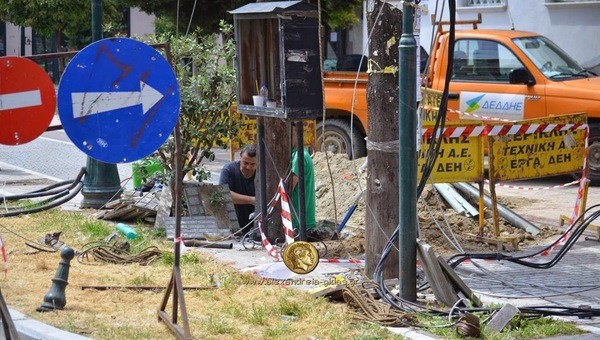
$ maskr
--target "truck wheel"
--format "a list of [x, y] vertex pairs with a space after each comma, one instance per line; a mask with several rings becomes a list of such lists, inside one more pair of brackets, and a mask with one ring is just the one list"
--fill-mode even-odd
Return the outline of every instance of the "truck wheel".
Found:
[[330, 119], [323, 122], [319, 122], [317, 125], [317, 146], [320, 151], [327, 151], [335, 153], [346, 153], [350, 159], [352, 159], [351, 144], [351, 140], [354, 147], [354, 157], [358, 158], [366, 156], [366, 146], [364, 138], [355, 125], [351, 131], [349, 122], [339, 119]]
[[589, 175], [592, 185], [596, 186], [600, 186], [600, 124], [590, 124], [589, 150]]

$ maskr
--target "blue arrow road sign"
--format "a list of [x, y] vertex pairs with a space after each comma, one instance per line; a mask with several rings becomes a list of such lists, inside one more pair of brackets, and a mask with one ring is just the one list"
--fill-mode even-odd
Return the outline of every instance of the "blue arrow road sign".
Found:
[[126, 38], [109, 38], [92, 43], [78, 53], [69, 63], [61, 78], [57, 97], [59, 114], [64, 130], [75, 145], [92, 158], [109, 163], [125, 163], [135, 161], [151, 154], [161, 146], [169, 136], [176, 124], [180, 106], [180, 93], [176, 77], [168, 62], [153, 48], [141, 42]]

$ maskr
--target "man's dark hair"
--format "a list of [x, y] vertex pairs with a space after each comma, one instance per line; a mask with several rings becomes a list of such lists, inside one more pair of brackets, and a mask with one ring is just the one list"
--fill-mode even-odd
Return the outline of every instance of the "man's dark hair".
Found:
[[253, 144], [248, 144], [250, 145], [245, 145], [240, 151], [240, 156], [241, 156], [245, 153], [250, 157], [255, 158], [257, 153], [256, 146]]

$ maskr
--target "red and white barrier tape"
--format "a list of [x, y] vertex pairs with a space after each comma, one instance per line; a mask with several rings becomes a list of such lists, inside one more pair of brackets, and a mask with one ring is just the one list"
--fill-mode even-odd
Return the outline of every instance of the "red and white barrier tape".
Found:
[[268, 254], [275, 258], [277, 260], [281, 260], [280, 254], [278, 252], [276, 248], [272, 245], [270, 243], [268, 239], [264, 233], [262, 229], [262, 224], [260, 220], [258, 222], [259, 230], [262, 242], [262, 246], [267, 250]]
[[[267, 211], [270, 215], [279, 202], [281, 202], [281, 214], [283, 229], [287, 245], [291, 244], [295, 241], [295, 237], [292, 222], [289, 200], [288, 196], [286, 192], [283, 180], [280, 180], [276, 194], [272, 204]], [[261, 220], [258, 220], [261, 236], [262, 244], [269, 254], [276, 259], [279, 260], [280, 256], [275, 247], [270, 244], [263, 231], [262, 228]]]
[[355, 259], [345, 259], [335, 258], [325, 259], [321, 258], [323, 259], [319, 259], [319, 262], [328, 263], [343, 263], [360, 264], [364, 264], [365, 262], [365, 260]]
[[286, 242], [288, 245], [293, 243], [295, 237], [292, 223], [292, 219], [289, 202], [288, 196], [285, 190], [284, 184], [283, 180], [280, 180], [278, 191], [281, 198], [281, 214], [283, 229], [285, 236]]
[[3, 262], [3, 269], [5, 276], [6, 277], [8, 270], [8, 263], [6, 250], [4, 242], [0, 233], [0, 249]]
[[588, 125], [584, 123], [566, 123], [564, 124], [528, 124], [506, 125], [474, 125], [450, 127], [445, 127], [441, 132], [432, 128], [422, 128], [421, 133], [424, 137], [428, 137], [432, 136], [448, 138], [467, 137], [490, 136], [499, 136], [518, 135], [538, 133], [546, 133], [560, 131], [570, 131], [587, 129]]
[[[580, 183], [583, 179], [579, 179], [567, 183], [553, 186], [543, 187], [527, 187], [515, 185], [506, 184], [500, 183], [495, 183], [496, 187], [500, 187], [510, 189], [520, 190], [533, 191], [538, 191], [549, 190], [567, 187], [570, 186]], [[484, 179], [485, 183], [489, 183], [489, 179]]]

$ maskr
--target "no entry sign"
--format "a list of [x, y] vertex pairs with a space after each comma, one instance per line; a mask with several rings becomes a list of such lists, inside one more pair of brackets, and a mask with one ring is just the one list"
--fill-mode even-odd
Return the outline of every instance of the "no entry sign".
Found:
[[48, 74], [36, 63], [28, 59], [20, 57], [0, 57], [0, 144], [11, 145], [18, 145], [32, 141], [43, 133], [51, 123], [56, 107], [56, 96], [54, 86]]
[[126, 38], [111, 38], [98, 41], [81, 50], [71, 61], [62, 76], [58, 92], [58, 110], [64, 130], [76, 146], [92, 158], [109, 163], [121, 163], [132, 162], [153, 153], [169, 136], [176, 124], [180, 105], [180, 95], [177, 80], [168, 62], [153, 48], [141, 42]]

